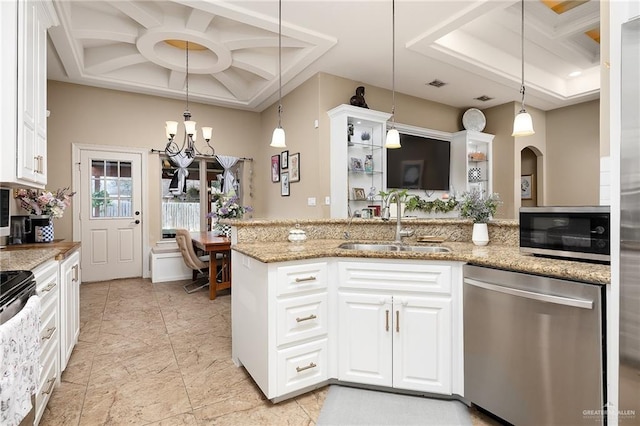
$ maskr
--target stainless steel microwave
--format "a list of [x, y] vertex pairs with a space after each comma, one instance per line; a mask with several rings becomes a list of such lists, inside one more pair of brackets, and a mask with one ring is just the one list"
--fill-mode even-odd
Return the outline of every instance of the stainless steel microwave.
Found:
[[544, 256], [610, 263], [610, 206], [586, 206], [584, 207], [524, 207], [520, 209], [520, 248], [521, 252]]

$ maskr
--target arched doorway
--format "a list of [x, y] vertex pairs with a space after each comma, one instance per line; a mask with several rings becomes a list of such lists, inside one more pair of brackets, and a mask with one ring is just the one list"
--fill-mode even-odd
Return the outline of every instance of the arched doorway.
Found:
[[522, 149], [521, 154], [521, 207], [534, 207], [542, 204], [542, 199], [540, 190], [543, 176], [542, 175], [543, 170], [542, 165], [542, 154], [534, 147], [529, 146]]

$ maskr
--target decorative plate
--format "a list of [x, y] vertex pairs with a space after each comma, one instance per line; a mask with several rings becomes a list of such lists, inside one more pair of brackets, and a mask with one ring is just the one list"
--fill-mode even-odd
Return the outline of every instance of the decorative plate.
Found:
[[481, 132], [485, 127], [486, 123], [486, 119], [483, 113], [479, 109], [475, 108], [470, 108], [463, 113], [462, 121], [463, 125], [466, 130], [479, 131]]

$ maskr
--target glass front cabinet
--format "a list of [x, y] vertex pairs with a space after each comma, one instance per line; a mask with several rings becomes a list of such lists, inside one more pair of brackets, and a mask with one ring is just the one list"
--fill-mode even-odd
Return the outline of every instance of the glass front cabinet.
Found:
[[386, 158], [384, 146], [384, 141], [386, 134], [386, 123], [391, 114], [349, 105], [341, 105], [329, 111], [331, 134], [331, 172], [331, 218], [344, 218], [360, 213], [365, 209], [380, 207], [382, 202], [379, 192], [386, 189], [385, 173], [386, 169]]

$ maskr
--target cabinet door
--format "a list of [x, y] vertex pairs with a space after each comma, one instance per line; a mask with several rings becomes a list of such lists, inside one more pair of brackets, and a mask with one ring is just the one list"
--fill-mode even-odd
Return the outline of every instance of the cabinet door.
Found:
[[395, 296], [393, 306], [393, 386], [397, 388], [444, 394], [451, 394], [451, 353], [452, 349], [451, 332], [452, 313], [450, 299], [441, 297], [411, 297]]
[[79, 336], [79, 289], [80, 277], [79, 270], [80, 256], [77, 251], [61, 264], [60, 275], [61, 288], [60, 299], [60, 318], [61, 338], [60, 349], [61, 353], [60, 362], [60, 372], [64, 371]]
[[338, 318], [338, 380], [384, 386], [392, 386], [392, 308], [391, 297], [387, 295], [377, 295], [341, 292], [338, 296], [339, 307]]

